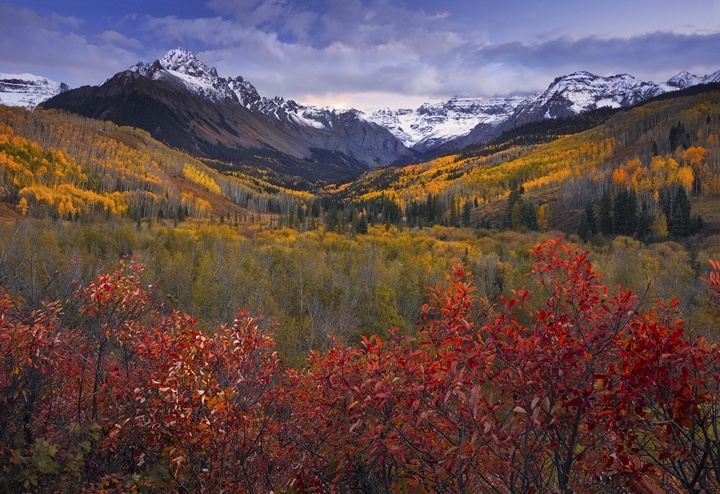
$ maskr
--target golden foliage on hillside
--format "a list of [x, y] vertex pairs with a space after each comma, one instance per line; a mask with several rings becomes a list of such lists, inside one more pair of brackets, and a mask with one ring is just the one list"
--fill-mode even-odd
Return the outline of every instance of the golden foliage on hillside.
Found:
[[639, 194], [651, 200], [662, 187], [682, 185], [704, 195], [720, 193], [720, 93], [707, 93], [659, 101], [618, 113], [600, 126], [577, 134], [561, 137], [548, 144], [512, 147], [484, 157], [447, 156], [397, 169], [382, 169], [367, 175], [358, 181], [328, 192], [339, 193], [351, 200], [359, 202], [371, 200], [383, 192], [403, 205], [437, 195], [442, 203], [449, 205], [453, 197], [483, 203], [506, 197], [512, 187], [523, 185], [525, 191], [538, 193], [560, 187], [560, 206], [568, 208], [582, 207], [589, 201], [597, 202], [606, 189], [619, 186], [636, 188]]
[[136, 217], [156, 216], [163, 217], [173, 216], [181, 206], [186, 214], [202, 217], [213, 213], [209, 203], [191, 192], [195, 186], [238, 205], [260, 211], [286, 212], [295, 208], [300, 198], [286, 191], [273, 194], [264, 193], [244, 179], [221, 174], [185, 153], [170, 149], [153, 139], [144, 131], [55, 111], [11, 109], [0, 106], [0, 195], [3, 201], [12, 203], [32, 216], [43, 217], [70, 214], [118, 214]]

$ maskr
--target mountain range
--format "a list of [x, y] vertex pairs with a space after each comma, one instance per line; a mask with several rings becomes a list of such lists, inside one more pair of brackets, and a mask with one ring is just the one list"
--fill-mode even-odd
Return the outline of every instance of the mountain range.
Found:
[[353, 109], [307, 106], [280, 97], [262, 98], [251, 82], [240, 76], [227, 79], [219, 76], [215, 68], [208, 67], [189, 51], [179, 48], [170, 51], [162, 58], [151, 63], [140, 63], [114, 76], [98, 86], [86, 86], [68, 91], [66, 86], [32, 76], [0, 76], [0, 103], [29, 105], [31, 103], [13, 103], [12, 94], [20, 94], [20, 81], [26, 80], [27, 92], [37, 87], [35, 105], [44, 96], [56, 92], [53, 97], [42, 102], [42, 107], [68, 110], [88, 117], [111, 120], [118, 124], [143, 128], [162, 141], [200, 156], [231, 162], [246, 162], [252, 154], [256, 163], [266, 161], [277, 171], [316, 180], [325, 176], [330, 179], [378, 166], [454, 151], [475, 143], [488, 141], [517, 126], [550, 118], [560, 118], [603, 107], [627, 107], [659, 95], [700, 84], [720, 82], [720, 71], [701, 77], [683, 71], [662, 84], [641, 81], [627, 74], [603, 77], [582, 71], [556, 78], [544, 92], [532, 96], [489, 99], [455, 97], [443, 103], [425, 104], [416, 109], [382, 109], [369, 114]]

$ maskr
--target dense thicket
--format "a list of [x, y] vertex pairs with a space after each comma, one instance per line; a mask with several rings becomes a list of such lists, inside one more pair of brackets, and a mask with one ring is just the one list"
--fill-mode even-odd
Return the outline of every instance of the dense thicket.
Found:
[[[308, 352], [329, 347], [328, 334], [344, 344], [357, 344], [362, 336], [385, 335], [395, 325], [407, 334], [415, 334], [420, 304], [427, 286], [435, 286], [454, 263], [463, 262], [469, 272], [476, 273], [475, 284], [481, 296], [493, 302], [512, 295], [511, 289], [528, 284], [522, 275], [530, 269], [529, 248], [548, 234], [447, 227], [400, 229], [370, 224], [367, 235], [348, 231], [343, 235], [320, 228], [303, 233], [287, 228], [273, 229], [265, 222], [235, 227], [231, 222], [208, 224], [191, 221], [175, 227], [171, 219], [138, 225], [121, 221], [47, 221], [12, 223], [0, 227], [0, 284], [19, 302], [34, 308], [64, 297], [74, 289], [71, 278], [85, 285], [124, 255], [134, 255], [146, 265], [141, 279], [153, 287], [158, 301], [198, 318], [200, 327], [211, 328], [231, 319], [237, 307], [247, 307], [252, 314], [262, 314], [279, 324], [274, 334], [280, 356], [289, 365], [299, 364]], [[680, 297], [679, 309], [692, 328], [704, 328], [712, 312], [696, 275], [706, 276], [708, 267], [697, 262], [720, 254], [717, 237], [710, 237], [690, 249], [671, 241], [646, 245], [622, 235], [611, 242], [596, 237], [588, 246], [592, 249], [594, 261], [605, 274], [604, 282], [613, 287], [617, 282], [639, 293], [647, 293], [647, 302], [658, 299], [668, 303], [676, 296]], [[715, 336], [715, 327], [706, 327]]]
[[[73, 289], [67, 296], [34, 310], [5, 289], [0, 299], [0, 485], [4, 491], [75, 492], [465, 492], [469, 493], [682, 492], [714, 493], [720, 489], [720, 388], [720, 347], [702, 338], [688, 339], [688, 324], [678, 317], [676, 302], [644, 308], [631, 290], [605, 287], [587, 256], [552, 239], [536, 245], [529, 253], [538, 299], [522, 288], [496, 303], [477, 297], [471, 278], [459, 265], [429, 293], [420, 309], [420, 328], [411, 338], [394, 329], [387, 337], [365, 336], [359, 346], [337, 345], [323, 352], [312, 352], [299, 370], [284, 369], [275, 352], [274, 341], [247, 312], [239, 312], [231, 325], [200, 331], [194, 318], [157, 305], [140, 278], [143, 266], [130, 262]], [[720, 264], [715, 264], [707, 282], [711, 302], [718, 306]]]

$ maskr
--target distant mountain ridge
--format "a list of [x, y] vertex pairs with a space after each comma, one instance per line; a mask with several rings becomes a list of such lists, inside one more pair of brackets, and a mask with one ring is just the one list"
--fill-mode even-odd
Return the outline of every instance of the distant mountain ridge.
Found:
[[17, 106], [31, 108], [54, 96], [70, 89], [65, 83], [59, 83], [43, 77], [30, 74], [6, 74], [0, 73], [0, 103], [9, 106]]
[[[720, 81], [720, 71], [701, 77], [683, 71], [664, 83], [645, 82], [626, 74], [605, 77], [582, 71], [556, 78], [545, 91], [531, 96], [488, 99], [454, 97], [444, 103], [427, 103], [416, 109], [383, 109], [369, 114], [353, 109], [320, 108], [301, 104], [278, 96], [271, 98], [262, 97], [252, 83], [241, 76], [227, 79], [219, 76], [216, 69], [206, 65], [190, 52], [178, 47], [152, 63], [139, 63], [105, 82], [102, 86], [63, 93], [49, 101], [43, 106], [61, 108], [97, 118], [104, 118], [143, 128], [161, 140], [204, 156], [231, 161], [243, 155], [238, 149], [270, 148], [302, 160], [317, 161], [319, 155], [331, 160], [339, 159], [347, 173], [395, 162], [456, 151], [472, 144], [488, 141], [517, 126], [550, 118], [560, 118], [607, 106], [613, 108], [631, 106], [653, 97], [699, 84]], [[137, 100], [145, 101], [144, 106], [154, 108], [155, 116], [138, 104]]]
[[505, 98], [488, 100], [454, 97], [447, 102], [434, 104], [427, 103], [414, 110], [392, 110], [388, 108], [377, 111], [365, 118], [387, 128], [407, 146], [418, 151], [428, 151], [448, 141], [467, 134], [480, 125], [495, 127], [502, 123], [524, 100], [523, 98]]
[[[658, 95], [700, 84], [706, 84], [720, 81], [720, 70], [703, 78], [684, 71], [662, 84], [641, 81], [627, 74], [604, 77], [584, 71], [574, 73], [556, 78], [545, 91], [526, 97], [500, 98], [489, 100], [462, 98], [453, 98], [445, 103], [423, 105], [416, 110], [404, 109], [397, 110], [383, 109], [371, 114], [368, 119], [386, 127], [410, 148], [427, 152], [434, 152], [457, 150], [475, 143], [488, 141], [498, 136], [504, 131], [523, 124], [550, 118], [560, 118], [603, 107], [617, 108], [631, 106]], [[468, 130], [469, 123], [476, 123]], [[458, 112], [459, 102], [463, 103]]]

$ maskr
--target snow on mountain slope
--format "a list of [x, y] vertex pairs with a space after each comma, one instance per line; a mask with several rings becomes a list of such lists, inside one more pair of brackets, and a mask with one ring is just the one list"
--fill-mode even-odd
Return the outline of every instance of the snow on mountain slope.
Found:
[[719, 70], [715, 72], [702, 78], [702, 84], [716, 83], [720, 82], [720, 70]]
[[[385, 109], [369, 114], [353, 109], [322, 108], [302, 105], [278, 96], [271, 98], [262, 97], [249, 81], [240, 76], [228, 79], [219, 76], [216, 69], [207, 66], [189, 51], [178, 48], [168, 52], [164, 57], [149, 64], [139, 63], [128, 70], [154, 80], [163, 80], [212, 102], [240, 105], [276, 128], [285, 128], [310, 146], [339, 150], [354, 156], [367, 155], [363, 160], [370, 163], [387, 163], [400, 156], [406, 157], [412, 154], [408, 149], [425, 152], [442, 149], [457, 149], [476, 142], [483, 142], [498, 136], [502, 131], [527, 123], [549, 118], [560, 118], [603, 107], [619, 108], [633, 105], [652, 97], [703, 83], [720, 82], [720, 71], [701, 78], [684, 70], [664, 83], [645, 82], [626, 74], [604, 77], [581, 71], [557, 78], [542, 92], [531, 96], [489, 99], [455, 97], [443, 103], [427, 103], [416, 109]], [[9, 104], [24, 104], [45, 99], [54, 93], [22, 99], [17, 90], [5, 89], [6, 97], [0, 96], [0, 101]], [[36, 78], [31, 84], [42, 87], [41, 78]], [[14, 82], [0, 81], [11, 89]]]
[[341, 110], [333, 108], [322, 109], [317, 107], [300, 105], [292, 100], [285, 100], [281, 97], [267, 98], [260, 96], [256, 88], [248, 81], [240, 76], [227, 80], [219, 76], [215, 68], [208, 67], [191, 52], [180, 47], [169, 51], [164, 57], [151, 64], [139, 63], [129, 69], [155, 80], [172, 76], [185, 85], [191, 92], [214, 100], [233, 99], [242, 104], [247, 109], [271, 119], [277, 119], [317, 129], [332, 129], [332, 114], [349, 114], [362, 118], [363, 113], [356, 110]]
[[182, 83], [189, 91], [213, 100], [237, 99], [235, 93], [230, 87], [227, 80], [219, 76], [215, 68], [210, 68], [198, 59], [193, 53], [181, 48], [177, 48], [169, 51], [164, 57], [150, 64], [139, 63], [129, 69], [151, 79], [156, 80], [163, 78], [173, 77]]
[[512, 113], [517, 105], [525, 100], [521, 98], [508, 98], [487, 100], [455, 97], [444, 103], [425, 104], [415, 110], [408, 109], [392, 110], [388, 108], [377, 111], [366, 117], [370, 121], [387, 128], [407, 146], [419, 150], [425, 150], [433, 147], [438, 143], [444, 142], [468, 134], [472, 129], [481, 124], [496, 125], [506, 120]]
[[702, 78], [690, 73], [686, 71], [682, 71], [667, 81], [666, 84], [669, 86], [677, 88], [682, 89], [695, 85], [704, 83]]
[[503, 130], [527, 123], [549, 118], [560, 118], [603, 107], [619, 108], [633, 105], [658, 95], [698, 84], [720, 81], [720, 71], [709, 76], [699, 77], [687, 72], [681, 72], [663, 84], [641, 81], [628, 74], [603, 77], [584, 71], [556, 78], [545, 91], [528, 97], [500, 98], [485, 101], [471, 98], [454, 98], [445, 103], [423, 105], [416, 110], [408, 109], [393, 110], [386, 108], [375, 112], [365, 118], [388, 129], [408, 147], [421, 151], [428, 151], [453, 142], [450, 148], [461, 147], [480, 140], [488, 140], [500, 134]]
[[[200, 99], [213, 105], [226, 106], [228, 111], [252, 116], [262, 121], [261, 127], [283, 134], [282, 142], [265, 143], [288, 150], [287, 142], [293, 142], [293, 156], [309, 158], [320, 150], [339, 151], [354, 161], [371, 167], [391, 163], [397, 159], [414, 157], [415, 153], [408, 149], [388, 130], [366, 120], [362, 112], [301, 105], [294, 101], [277, 96], [273, 98], [261, 97], [256, 88], [247, 80], [240, 76], [227, 79], [220, 77], [215, 68], [208, 67], [189, 51], [179, 48], [170, 51], [160, 59], [148, 64], [140, 62], [128, 70], [132, 73], [156, 81], [166, 82], [177, 88], [182, 88]], [[255, 139], [264, 142], [263, 132], [251, 131]], [[227, 122], [222, 121], [212, 124], [217, 129], [227, 127]], [[199, 115], [189, 115], [190, 120], [204, 120]]]
[[627, 74], [622, 74], [609, 77], [602, 77], [583, 71], [556, 78], [546, 91], [527, 98], [524, 102], [518, 105], [512, 118], [514, 126], [547, 118], [560, 118], [603, 107], [619, 108], [633, 105], [641, 101], [678, 88], [667, 85], [661, 86], [651, 82], [643, 82]]
[[235, 94], [242, 105], [249, 109], [255, 104], [262, 100], [255, 87], [251, 83], [240, 76], [228, 81], [228, 86]]
[[4, 74], [0, 73], [0, 103], [9, 106], [16, 106], [32, 108], [44, 101], [56, 95], [69, 90], [68, 86], [63, 83], [59, 83], [40, 76], [36, 76], [32, 74]]
[[349, 133], [349, 128], [369, 130], [368, 125], [376, 125], [386, 130], [408, 148], [423, 152], [430, 151], [451, 142], [464, 146], [477, 139], [488, 140], [500, 134], [504, 129], [547, 118], [560, 118], [606, 106], [614, 108], [630, 106], [657, 95], [699, 84], [720, 80], [720, 71], [709, 76], [699, 77], [684, 71], [662, 84], [641, 81], [627, 74], [604, 77], [581, 71], [557, 78], [545, 91], [526, 97], [487, 99], [455, 97], [444, 103], [427, 103], [416, 109], [382, 109], [368, 115], [360, 111], [306, 106], [278, 97], [271, 98], [261, 97], [255, 87], [241, 76], [227, 80], [219, 77], [216, 70], [203, 64], [189, 51], [179, 48], [169, 52], [161, 59], [147, 66], [141, 63], [130, 69], [151, 78], [171, 78], [185, 85], [190, 91], [214, 100], [232, 99], [254, 113], [274, 122], [279, 122], [303, 132], [321, 131]]

